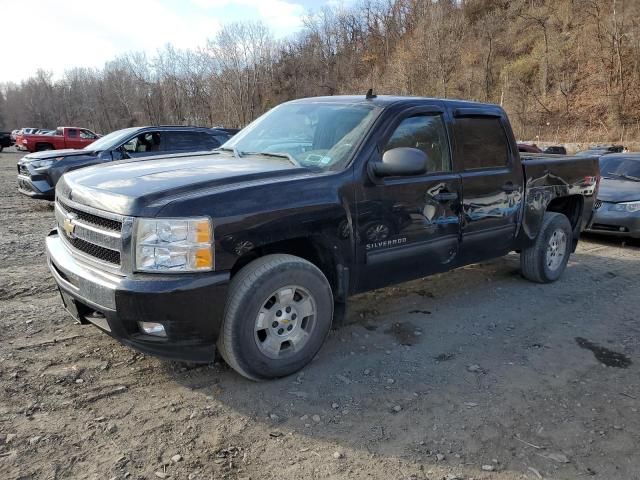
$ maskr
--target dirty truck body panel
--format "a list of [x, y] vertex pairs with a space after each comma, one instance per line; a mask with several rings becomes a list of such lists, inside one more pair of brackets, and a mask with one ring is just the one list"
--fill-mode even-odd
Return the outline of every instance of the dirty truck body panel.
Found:
[[[595, 159], [537, 155], [520, 156], [507, 116], [500, 107], [469, 102], [400, 97], [326, 97], [289, 102], [288, 108], [343, 105], [369, 109], [370, 121], [359, 135], [345, 145], [351, 152], [340, 168], [320, 168], [327, 153], [302, 155], [314, 159], [312, 165], [301, 165], [280, 153], [284, 147], [278, 144], [272, 156], [222, 150], [205, 155], [166, 156], [137, 164], [125, 161], [64, 174], [56, 189], [57, 229], [46, 239], [49, 263], [67, 305], [78, 319], [96, 324], [128, 345], [163, 357], [203, 361], [211, 360], [220, 330], [231, 277], [255, 259], [271, 253], [286, 253], [312, 260], [329, 280], [336, 305], [345, 301], [350, 295], [492, 258], [530, 246], [537, 238], [545, 211], [568, 212], [577, 238], [590, 219], [599, 169]], [[206, 216], [213, 223], [213, 271], [192, 273], [149, 273], [137, 271], [135, 237], [141, 218], [181, 219]], [[377, 175], [374, 170], [385, 152], [409, 146], [423, 150], [428, 161], [426, 170], [410, 175]], [[108, 242], [83, 232], [82, 228], [105, 224], [105, 218], [114, 235]], [[167, 335], [161, 338], [142, 333], [139, 322], [163, 322]], [[243, 145], [241, 132], [235, 145]], [[321, 142], [317, 131], [312, 142]]]

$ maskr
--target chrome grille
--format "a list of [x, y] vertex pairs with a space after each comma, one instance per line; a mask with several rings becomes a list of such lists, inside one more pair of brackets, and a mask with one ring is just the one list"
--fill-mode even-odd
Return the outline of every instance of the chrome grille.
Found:
[[603, 202], [599, 199], [595, 201], [594, 205], [594, 209], [597, 210], [601, 208]]
[[97, 227], [116, 232], [120, 232], [122, 228], [122, 222], [98, 216], [82, 210], [80, 210], [71, 206], [62, 199], [58, 198], [57, 201], [66, 212], [70, 212], [74, 214], [82, 221]]
[[58, 233], [72, 252], [79, 254], [89, 261], [97, 262], [111, 269], [119, 270], [122, 263], [123, 240], [122, 231], [124, 217], [104, 212], [102, 216], [100, 211], [83, 206], [69, 200], [58, 197], [55, 203], [55, 213]]

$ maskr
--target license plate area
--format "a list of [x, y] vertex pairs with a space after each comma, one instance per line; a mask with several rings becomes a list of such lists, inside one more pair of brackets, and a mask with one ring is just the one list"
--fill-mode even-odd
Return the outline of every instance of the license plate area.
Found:
[[71, 316], [78, 322], [82, 323], [82, 320], [75, 299], [63, 291], [59, 290], [60, 296], [61, 294], [62, 302], [64, 307]]
[[94, 310], [76, 300], [71, 296], [59, 288], [59, 290], [64, 307], [71, 316], [78, 322], [82, 324], [86, 324], [90, 323], [107, 332], [111, 332], [111, 329], [107, 319], [102, 313]]

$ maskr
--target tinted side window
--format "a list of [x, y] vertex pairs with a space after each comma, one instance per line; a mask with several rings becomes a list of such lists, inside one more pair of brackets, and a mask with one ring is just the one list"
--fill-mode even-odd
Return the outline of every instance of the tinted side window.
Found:
[[461, 148], [464, 167], [465, 170], [493, 168], [506, 166], [509, 161], [509, 145], [505, 131], [499, 118], [489, 117], [470, 117], [468, 118], [457, 118], [456, 123], [456, 134], [457, 144]]
[[221, 145], [225, 143], [232, 136], [228, 136], [221, 134], [215, 134], [214, 137], [219, 144]]
[[76, 137], [77, 135], [77, 130], [75, 129], [67, 129], [67, 133], [68, 137]]
[[167, 150], [165, 140], [159, 132], [145, 132], [134, 137], [124, 144], [123, 146], [126, 151], [131, 153], [135, 153], [158, 152]]
[[203, 138], [200, 132], [183, 132], [177, 131], [175, 132], [167, 132], [165, 136], [167, 144], [167, 149], [173, 151], [189, 151], [206, 150], [207, 146], [203, 142]]
[[385, 146], [384, 151], [401, 147], [408, 147], [420, 149], [427, 154], [428, 162], [428, 173], [451, 171], [450, 156], [445, 127], [442, 116], [438, 115], [419, 115], [404, 119], [398, 126]]
[[202, 132], [198, 134], [200, 135], [200, 142], [204, 150], [211, 150], [220, 146], [222, 144], [216, 138], [216, 137], [207, 133]]

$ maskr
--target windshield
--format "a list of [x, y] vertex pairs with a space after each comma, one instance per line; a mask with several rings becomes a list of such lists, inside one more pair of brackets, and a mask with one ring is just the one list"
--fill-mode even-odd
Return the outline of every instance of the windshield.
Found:
[[119, 145], [123, 141], [130, 135], [139, 129], [134, 127], [115, 131], [109, 134], [102, 137], [88, 145], [84, 147], [84, 150], [99, 151], [109, 150]]
[[607, 178], [628, 179], [626, 180], [640, 181], [640, 156], [635, 158], [631, 157], [605, 157], [600, 162], [601, 175]]
[[260, 117], [223, 145], [222, 149], [230, 149], [240, 156], [266, 154], [285, 156], [301, 166], [335, 170], [345, 167], [358, 144], [379, 114], [381, 109], [370, 104], [295, 103], [289, 103], [278, 106]]

